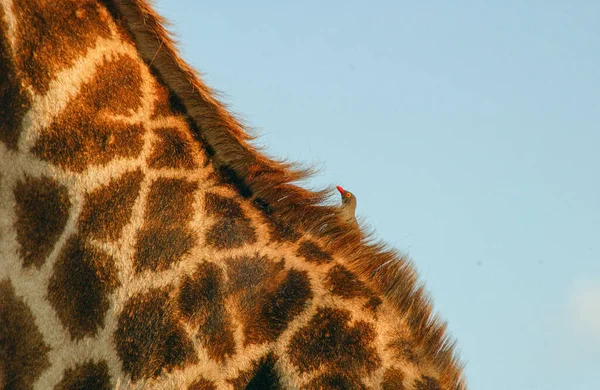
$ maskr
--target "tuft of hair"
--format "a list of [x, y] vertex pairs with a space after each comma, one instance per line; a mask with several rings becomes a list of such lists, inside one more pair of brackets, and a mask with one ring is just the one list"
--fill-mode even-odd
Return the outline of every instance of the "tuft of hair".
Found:
[[[345, 258], [349, 266], [371, 283], [374, 288], [389, 298], [399, 311], [406, 314], [416, 342], [424, 353], [424, 357], [440, 371], [440, 381], [444, 388], [467, 389], [462, 374], [462, 367], [454, 350], [454, 344], [446, 334], [446, 325], [433, 314], [431, 302], [423, 288], [417, 281], [417, 275], [410, 260], [384, 244], [373, 240], [371, 232], [363, 233], [345, 227], [338, 219], [335, 207], [323, 205], [329, 194], [329, 190], [311, 191], [294, 184], [311, 176], [311, 169], [300, 168], [289, 162], [275, 160], [265, 156], [249, 143], [253, 138], [241, 124], [216, 97], [216, 93], [201, 81], [198, 73], [180, 58], [171, 35], [164, 27], [166, 23], [145, 0], [103, 0], [108, 10], [130, 34], [140, 55], [157, 78], [168, 87], [173, 96], [174, 106], [187, 116], [194, 137], [203, 142], [216, 169], [237, 188], [241, 195], [251, 200], [272, 222], [288, 231], [304, 232], [320, 238], [327, 249]], [[288, 238], [296, 242], [301, 235], [291, 233]]]

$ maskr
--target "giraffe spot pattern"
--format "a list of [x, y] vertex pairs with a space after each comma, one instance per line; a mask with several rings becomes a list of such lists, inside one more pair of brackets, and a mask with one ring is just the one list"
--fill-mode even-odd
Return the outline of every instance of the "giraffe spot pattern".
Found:
[[256, 208], [261, 211], [267, 223], [270, 233], [270, 234], [274, 241], [279, 242], [290, 242], [294, 243], [298, 241], [301, 236], [291, 225], [287, 224], [274, 216], [270, 207], [267, 202], [260, 198], [255, 198], [253, 203]]
[[186, 226], [194, 212], [193, 203], [194, 193], [197, 188], [197, 183], [179, 179], [160, 178], [153, 183], [149, 191], [145, 216], [145, 220], [138, 234], [134, 259], [134, 271], [139, 272], [146, 270], [164, 270], [169, 268], [172, 264], [177, 262], [192, 249], [196, 242], [196, 234]]
[[112, 115], [130, 115], [141, 106], [141, 85], [140, 64], [130, 57], [120, 55], [111, 60], [105, 60], [97, 69], [96, 75], [89, 81], [82, 85], [78, 95], [73, 97], [64, 109], [47, 128], [43, 129], [32, 151], [37, 156], [63, 168], [78, 172], [84, 171], [90, 164], [103, 165], [117, 157], [135, 157], [141, 152], [143, 144], [143, 128], [141, 124], [128, 124], [111, 118]]
[[369, 300], [364, 304], [363, 308], [364, 307], [372, 311], [372, 312], [376, 312], [379, 307], [383, 302], [383, 300], [379, 297], [374, 295], [369, 298]]
[[414, 387], [415, 385], [415, 390], [441, 390], [441, 386], [437, 380], [431, 377], [422, 374], [421, 378], [416, 381]]
[[68, 214], [71, 204], [66, 188], [50, 178], [43, 177], [38, 179], [27, 177], [17, 184], [14, 190], [16, 206], [16, 220], [15, 227], [17, 234], [17, 240], [19, 244], [19, 253], [23, 261], [23, 266], [28, 267], [32, 266], [41, 267], [52, 250], [64, 229], [68, 218]]
[[123, 369], [135, 381], [141, 378], [157, 377], [164, 370], [168, 371], [196, 362], [193, 345], [187, 336], [177, 310], [176, 300], [172, 299], [169, 289], [152, 289], [145, 293], [137, 294], [128, 300], [118, 318], [117, 328], [113, 336], [117, 354], [121, 360]]
[[77, 340], [81, 339], [85, 336], [94, 336], [98, 330], [104, 326], [104, 318], [109, 306], [109, 296], [119, 284], [116, 267], [112, 257], [101, 251], [86, 245], [82, 238], [77, 235], [68, 239], [61, 251], [57, 260], [53, 267], [53, 271], [48, 284], [48, 299], [62, 324], [66, 327], [72, 339]]
[[239, 247], [256, 242], [256, 234], [251, 222], [245, 215], [239, 203], [235, 200], [212, 193], [207, 193], [205, 196], [206, 215], [215, 217], [217, 220], [212, 227], [208, 229], [205, 236], [207, 244], [218, 249], [230, 249]]
[[19, 137], [21, 130], [21, 123], [25, 114], [29, 110], [31, 103], [30, 98], [21, 84], [20, 80], [17, 76], [18, 73], [16, 68], [8, 46], [7, 31], [7, 26], [4, 18], [4, 9], [0, 7], [0, 119], [0, 142], [4, 143], [10, 150], [16, 150]]
[[404, 390], [405, 388], [403, 383], [404, 379], [404, 374], [400, 369], [394, 368], [390, 368], [385, 371], [383, 378], [382, 386], [382, 390]]
[[291, 362], [303, 373], [314, 370], [324, 366], [330, 369], [359, 374], [372, 372], [381, 362], [373, 345], [375, 333], [371, 325], [363, 321], [356, 321], [353, 325], [349, 325], [351, 316], [349, 311], [324, 307], [320, 307], [310, 321], [293, 336], [287, 349]]
[[154, 146], [152, 154], [148, 157], [148, 163], [151, 168], [158, 169], [162, 168], [185, 169], [193, 169], [196, 165], [193, 156], [193, 146], [191, 141], [185, 138], [181, 131], [175, 128], [162, 128], [153, 130], [158, 139], [154, 142]]
[[310, 383], [302, 388], [308, 390], [317, 389], [340, 390], [356, 389], [367, 390], [366, 386], [362, 383], [357, 375], [336, 373], [328, 373], [319, 376], [309, 382]]
[[285, 270], [285, 265], [283, 259], [279, 261], [275, 261], [266, 256], [262, 256], [258, 254], [247, 255], [225, 259], [228, 271], [230, 293], [244, 293], [248, 290], [259, 287], [261, 284], [264, 289], [277, 283], [275, 278], [281, 275]]
[[188, 386], [187, 390], [217, 390], [217, 388], [214, 382], [207, 379], [201, 378], [197, 379], [193, 383]]
[[79, 224], [79, 229], [82, 234], [89, 234], [96, 239], [113, 241], [119, 239], [123, 227], [130, 219], [134, 203], [138, 196], [143, 175], [139, 169], [133, 172], [129, 172], [116, 179], [111, 180], [108, 184], [90, 193], [86, 194], [84, 204], [80, 215]]
[[299, 247], [298, 245], [297, 255], [304, 258], [309, 262], [319, 264], [328, 263], [332, 261], [331, 255], [320, 248], [318, 244], [308, 240], [300, 243]]
[[266, 257], [257, 256], [226, 259], [228, 282], [227, 286], [221, 269], [213, 263], [206, 262], [199, 265], [193, 276], [184, 279], [181, 286], [179, 298], [179, 306], [183, 317], [198, 326], [198, 336], [211, 358], [222, 362], [236, 351], [233, 336], [233, 328], [230, 315], [226, 311], [225, 299], [232, 295], [238, 308], [244, 336], [244, 345], [273, 341], [284, 331], [291, 320], [301, 312], [306, 301], [312, 297], [307, 272], [283, 269], [283, 262], [274, 262]]
[[16, 56], [25, 79], [38, 93], [43, 94], [48, 90], [49, 83], [59, 71], [72, 64], [75, 59], [84, 54], [89, 48], [93, 47], [98, 37], [108, 38], [111, 34], [107, 24], [107, 15], [101, 11], [95, 0], [74, 1], [69, 5], [53, 1], [31, 0], [20, 0], [13, 2], [13, 10], [18, 21], [19, 29], [16, 33]]
[[[62, 147], [65, 148], [71, 148], [65, 151], [54, 160], [55, 163], [63, 167], [77, 171], [81, 171], [87, 167], [91, 163], [95, 160], [99, 161], [98, 158], [94, 158], [86, 159], [85, 155], [94, 157], [94, 153], [98, 154], [107, 161], [115, 156], [127, 156], [134, 155], [141, 150], [141, 142], [137, 152], [132, 149], [127, 149], [131, 144], [124, 145], [124, 143], [117, 148], [110, 149], [114, 146], [115, 140], [115, 135], [111, 133], [107, 135], [97, 132], [98, 138], [91, 141], [96, 149], [92, 148], [92, 152], [84, 151], [84, 156], [80, 156], [72, 159], [70, 159], [68, 151], [77, 151], [78, 145], [72, 146], [71, 144], [78, 142], [84, 142], [74, 136], [75, 141], [69, 139], [65, 143], [68, 145], [62, 145], [57, 134], [61, 133], [57, 130], [54, 138], [55, 143], [50, 146], [46, 145], [48, 153], [52, 155], [52, 150]], [[301, 301], [301, 299], [289, 298], [291, 296], [289, 290], [294, 288], [297, 285], [301, 285], [305, 283], [308, 287], [309, 295], [310, 293], [310, 288], [309, 281], [305, 273], [294, 270], [286, 271], [275, 267], [273, 268], [277, 271], [267, 275], [271, 276], [275, 275], [275, 279], [280, 281], [278, 283], [274, 283], [275, 288], [271, 285], [264, 282], [265, 286], [255, 287], [248, 285], [248, 283], [242, 283], [239, 285], [245, 285], [248, 287], [243, 287], [244, 291], [240, 290], [236, 291], [227, 291], [228, 295], [234, 294], [234, 297], [240, 302], [251, 303], [256, 305], [250, 309], [255, 311], [252, 313], [259, 312], [256, 308], [261, 306], [261, 302], [250, 302], [250, 298], [246, 297], [255, 288], [264, 288], [266, 295], [272, 294], [274, 303], [270, 303], [271, 306], [278, 307], [278, 303], [280, 298], [284, 305], [292, 301]], [[167, 345], [165, 346], [157, 347], [159, 352], [154, 351], [156, 355], [163, 359], [163, 362], [168, 362], [161, 366], [158, 370], [170, 369], [172, 362], [179, 362], [176, 356], [188, 356], [181, 361], [194, 360], [184, 353], [178, 353], [186, 350], [185, 346], [191, 345], [185, 337], [185, 333], [182, 331], [173, 336], [173, 332], [168, 335], [173, 337], [167, 337]], [[169, 235], [173, 230], [166, 229], [168, 234], [161, 234], [162, 232], [158, 229], [153, 230], [157, 235], [148, 234], [144, 239], [145, 240], [140, 239], [141, 244], [137, 246], [150, 248], [150, 250], [166, 251], [166, 242], [175, 241], [179, 233], [183, 234], [188, 233], [187, 229], [183, 229], [174, 233]], [[165, 321], [169, 323], [164, 328], [173, 329], [173, 324], [178, 325], [179, 315], [178, 311], [183, 311], [184, 307], [181, 305], [174, 309], [164, 309], [168, 314], [165, 315], [159, 314], [153, 316], [149, 307], [145, 307], [148, 309], [145, 314], [147, 319], [151, 317], [153, 319], [160, 318], [158, 327], [163, 326]], [[130, 136], [133, 141], [136, 134], [141, 131], [141, 127], [129, 126], [118, 127], [118, 124], [112, 124], [104, 118], [94, 118], [94, 121], [99, 121], [92, 124], [99, 130], [110, 127], [112, 132], [116, 129], [123, 132], [130, 131], [126, 138]], [[269, 377], [270, 372], [274, 372], [274, 365], [266, 363], [258, 363], [259, 369], [253, 372], [254, 376], [248, 385], [252, 385], [258, 383], [264, 383], [255, 379]], [[277, 230], [279, 233], [278, 238], [282, 238], [296, 242], [299, 236], [297, 232], [289, 228], [284, 222], [280, 224], [276, 224], [276, 229], [281, 229], [281, 231]], [[338, 383], [350, 386], [353, 378], [347, 378], [341, 375], [337, 376], [334, 374], [326, 374], [319, 377], [324, 383]], [[79, 19], [88, 19], [95, 23], [94, 15], [91, 16], [86, 14], [87, 10], [78, 9], [73, 14]], [[47, 83], [41, 78], [29, 77], [32, 83], [40, 82], [36, 88], [47, 88]], [[119, 109], [124, 108], [121, 112], [124, 115], [130, 113], [133, 108], [127, 108], [127, 104], [123, 104], [112, 112], [117, 113]], [[361, 322], [358, 322], [352, 326], [349, 326], [349, 321], [345, 321], [345, 325], [348, 325], [346, 329], [342, 329], [347, 333], [352, 333]], [[76, 118], [76, 110], [71, 109], [70, 116], [70, 120], [65, 114], [64, 118], [58, 118], [63, 120], [66, 124], [67, 120], [76, 123], [73, 118]], [[144, 303], [153, 302], [151, 294], [145, 294], [141, 302], [136, 308], [141, 306]], [[57, 53], [50, 53], [52, 50], [48, 49], [47, 56], [54, 55], [57, 57], [61, 54], [66, 54], [61, 52], [61, 48], [54, 44], [58, 48], [52, 49]], [[152, 330], [146, 334], [150, 335], [158, 340], [163, 341], [162, 336], [167, 333], [159, 334]], [[231, 235], [229, 230], [234, 230], [228, 225], [221, 229], [220, 234]], [[60, 38], [55, 40], [64, 46], [65, 46], [65, 41], [68, 41], [69, 36]], [[432, 378], [423, 377], [420, 382], [422, 382], [429, 388], [431, 387], [428, 379]], [[109, 104], [104, 104], [101, 109], [97, 107], [97, 110], [105, 109], [104, 113], [110, 111]], [[171, 294], [167, 300], [154, 300], [160, 304], [172, 300], [173, 294]], [[376, 306], [378, 305], [376, 296], [370, 300], [372, 306]], [[159, 136], [158, 139], [157, 144], [161, 142], [166, 145], [167, 140]], [[70, 28], [74, 28], [77, 26], [71, 26], [58, 29], [59, 33]], [[294, 308], [290, 309], [286, 309], [282, 312], [285, 316], [288, 312], [293, 312]], [[135, 315], [130, 311], [129, 316], [123, 321], [130, 320]], [[316, 263], [322, 262], [327, 263], [331, 262], [331, 255], [329, 260], [317, 260]], [[339, 364], [328, 363], [325, 365], [333, 366], [335, 370]], [[45, 61], [52, 66], [56, 65], [56, 62], [44, 60]], [[52, 75], [52, 69], [44, 71], [48, 75]], [[10, 143], [11, 142], [15, 142], [18, 137], [12, 136]], [[0, 367], [0, 373], [5, 372], [1, 362]], [[150, 245], [151, 241], [153, 244], [159, 242], [158, 246], [151, 247]], [[89, 2], [83, 2], [81, 7], [89, 5]], [[270, 312], [267, 312], [265, 318], [269, 318], [268, 315], [274, 315]], [[58, 59], [68, 60], [68, 55]], [[42, 141], [40, 141], [35, 145], [38, 146], [43, 145]], [[98, 9], [94, 6], [90, 8], [95, 12]], [[172, 254], [166, 257], [177, 257], [178, 255]], [[160, 162], [156, 162], [154, 167], [160, 166]], [[159, 238], [164, 238], [164, 242], [160, 243]], [[85, 34], [85, 31], [77, 31], [81, 34]], [[161, 159], [157, 157], [153, 161], [158, 161]], [[212, 288], [211, 286], [206, 286], [206, 290]], [[99, 13], [101, 19], [105, 15]], [[90, 139], [86, 134], [86, 137], [82, 137], [80, 138]], [[32, 51], [34, 57], [37, 51]], [[164, 352], [164, 349], [169, 349], [169, 352]], [[59, 129], [63, 130], [68, 127], [62, 127]], [[61, 67], [55, 66], [57, 71]], [[150, 373], [154, 374], [154, 371], [148, 370]], [[77, 51], [77, 46], [76, 48], [70, 52]], [[193, 320], [193, 317], [189, 317], [188, 320]], [[85, 40], [78, 37], [79, 41]], [[25, 0], [33, 4], [33, 1]], [[169, 108], [165, 108], [166, 111], [170, 111]], [[303, 288], [299, 288], [300, 292], [302, 292]], [[40, 45], [45, 44], [44, 42], [40, 42]], [[71, 17], [74, 15], [70, 14], [67, 16]], [[89, 31], [94, 30], [87, 27]], [[102, 120], [104, 123], [98, 125]], [[147, 162], [152, 165], [151, 160]], [[71, 32], [71, 36], [76, 34]], [[115, 335], [115, 341], [117, 338], [116, 333]], [[89, 120], [89, 118], [84, 118], [85, 120]], [[205, 288], [201, 286], [200, 290]], [[280, 315], [280, 313], [276, 313], [275, 315]], [[265, 383], [274, 383], [273, 381]], [[183, 245], [177, 244], [178, 247]], [[48, 76], [48, 80], [52, 77]], [[135, 82], [131, 84], [135, 86]], [[85, 116], [85, 112], [81, 115]], [[49, 157], [48, 161], [52, 161]], [[238, 226], [234, 226], [234, 228], [238, 228]], [[239, 231], [235, 233], [239, 235]], [[152, 363], [156, 363], [154, 359]], [[49, 138], [46, 138], [47, 143]], [[46, 129], [48, 134], [50, 132]], [[95, 234], [90, 232], [91, 235]], [[40, 52], [44, 52], [41, 49]], [[84, 225], [80, 225], [81, 228]], [[103, 274], [101, 271], [99, 274]], [[284, 279], [283, 275], [286, 275]], [[188, 302], [192, 306], [194, 305]], [[143, 351], [144, 354], [147, 351]], [[165, 293], [169, 294], [168, 291]], [[47, 19], [52, 19], [51, 17]], [[40, 156], [42, 156], [40, 151]], [[253, 227], [249, 224], [251, 228]], [[144, 245], [145, 243], [149, 245]], [[175, 351], [175, 353], [170, 352]]]
[[402, 337], [397, 337], [394, 341], [387, 345], [391, 348], [395, 355], [397, 357], [402, 360], [405, 360], [414, 364], [418, 364], [417, 356], [415, 352], [412, 347], [413, 343], [406, 339]]
[[158, 117], [171, 116], [175, 110], [173, 110], [171, 103], [171, 98], [169, 90], [159, 83], [157, 81], [154, 85], [154, 105], [153, 110], [152, 119], [157, 119]]
[[231, 356], [235, 351], [235, 344], [231, 319], [225, 308], [225, 298], [226, 290], [224, 276], [220, 268], [212, 263], [206, 262], [199, 264], [194, 274], [190, 277], [185, 277], [180, 287], [179, 306], [183, 318], [197, 326], [200, 340], [207, 350], [209, 357], [217, 361], [223, 362], [227, 356]]
[[174, 226], [173, 227], [149, 228], [140, 230], [136, 246], [136, 252], [134, 268], [137, 273], [146, 270], [154, 270], [158, 271], [167, 269], [173, 264], [180, 261], [185, 254], [194, 246], [196, 236], [186, 228]]
[[252, 257], [244, 256], [226, 260], [231, 291], [236, 299], [240, 314], [240, 320], [243, 324], [244, 340], [244, 345], [255, 344], [273, 341], [286, 329], [288, 325], [302, 310], [308, 300], [312, 298], [312, 293], [308, 276], [306, 272], [293, 269], [285, 270], [283, 261], [275, 262], [266, 257], [257, 255]]
[[42, 335], [36, 327], [33, 314], [20, 297], [17, 297], [10, 281], [6, 280], [0, 282], [0, 384], [3, 384], [5, 389], [24, 389], [33, 388], [34, 383], [45, 369], [50, 366], [48, 355], [50, 348], [44, 343]]
[[60, 382], [55, 386], [54, 390], [79, 390], [83, 389], [104, 390], [109, 390], [113, 388], [110, 382], [110, 377], [107, 363], [104, 360], [97, 363], [91, 361], [87, 361], [81, 364], [78, 364], [73, 368], [66, 369]]
[[325, 281], [325, 284], [330, 290], [332, 294], [348, 299], [362, 296], [363, 297], [369, 298], [368, 302], [364, 305], [374, 312], [382, 301], [380, 298], [375, 296], [373, 291], [357, 278], [355, 274], [342, 265], [337, 264], [328, 271]]
[[348, 269], [341, 265], [337, 264], [330, 269], [326, 276], [325, 283], [334, 295], [338, 295], [344, 298], [352, 298], [363, 295], [367, 293], [367, 289], [362, 281], [361, 281], [352, 273]]
[[295, 243], [301, 238], [301, 234], [296, 231], [293, 227], [278, 219], [271, 217], [267, 217], [269, 231], [274, 240], [278, 242], [290, 242]]
[[254, 363], [253, 367], [248, 370], [241, 372], [236, 378], [227, 380], [233, 385], [234, 390], [274, 390], [283, 389], [275, 366], [277, 359], [273, 354], [269, 354]]

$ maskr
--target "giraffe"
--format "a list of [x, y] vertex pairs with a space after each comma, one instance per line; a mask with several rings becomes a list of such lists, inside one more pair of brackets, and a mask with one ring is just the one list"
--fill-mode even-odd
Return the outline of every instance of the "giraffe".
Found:
[[161, 17], [143, 0], [0, 0], [0, 388], [13, 389], [147, 388], [152, 389], [466, 389], [461, 367], [444, 324], [436, 317], [408, 259], [340, 221], [335, 208], [325, 205], [326, 191], [311, 192], [294, 184], [308, 174], [290, 164], [270, 159], [251, 146], [251, 137], [179, 55]]

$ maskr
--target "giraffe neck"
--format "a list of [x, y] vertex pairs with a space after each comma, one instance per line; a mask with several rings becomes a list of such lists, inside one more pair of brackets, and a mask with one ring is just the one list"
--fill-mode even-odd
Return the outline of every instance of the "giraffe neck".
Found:
[[403, 259], [365, 245], [339, 223], [334, 209], [317, 205], [322, 196], [291, 185], [300, 175], [252, 150], [241, 127], [176, 55], [157, 15], [142, 1], [0, 1], [0, 112], [8, 120], [0, 121], [0, 339], [0, 382], [7, 388], [131, 387], [209, 389], [234, 389], [267, 385], [277, 388], [361, 388], [452, 389], [462, 386], [460, 369], [420, 290], [415, 290], [413, 272]]

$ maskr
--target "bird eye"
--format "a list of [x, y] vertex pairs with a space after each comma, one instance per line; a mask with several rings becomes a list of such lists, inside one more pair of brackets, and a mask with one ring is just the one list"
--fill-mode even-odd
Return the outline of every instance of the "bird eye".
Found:
[[352, 196], [351, 193], [347, 192], [346, 193], [346, 197], [349, 198]]

